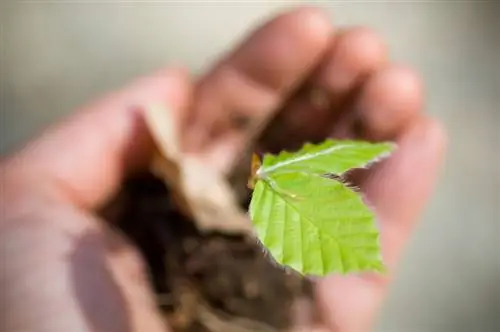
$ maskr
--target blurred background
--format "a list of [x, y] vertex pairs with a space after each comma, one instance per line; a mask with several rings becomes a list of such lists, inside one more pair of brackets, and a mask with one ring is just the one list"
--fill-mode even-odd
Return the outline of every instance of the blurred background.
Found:
[[[262, 20], [292, 5], [313, 4], [326, 8], [336, 24], [370, 26], [386, 38], [393, 59], [410, 64], [420, 71], [426, 84], [428, 112], [442, 120], [449, 131], [450, 144], [446, 167], [438, 188], [408, 249], [397, 280], [393, 287], [377, 331], [391, 332], [500, 331], [500, 136], [497, 131], [500, 121], [500, 3], [493, 1], [200, 1], [91, 1], [18, 1], [0, 0], [0, 91], [1, 110], [0, 153], [6, 154], [49, 124], [84, 103], [124, 84], [133, 78], [174, 62], [185, 62], [195, 73], [204, 70], [218, 56]], [[418, 164], [414, 174], [418, 177]]]

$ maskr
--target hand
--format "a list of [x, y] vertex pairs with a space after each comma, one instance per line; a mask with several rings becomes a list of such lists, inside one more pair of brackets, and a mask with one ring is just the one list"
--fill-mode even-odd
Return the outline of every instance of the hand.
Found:
[[[369, 29], [357, 28], [335, 31], [325, 16], [316, 9], [305, 8], [283, 14], [262, 27], [192, 86], [183, 70], [170, 69], [142, 79], [133, 85], [81, 110], [2, 162], [0, 244], [1, 259], [5, 266], [0, 271], [0, 319], [5, 331], [35, 330], [43, 331], [165, 331], [146, 282], [143, 265], [136, 251], [121, 238], [109, 236], [104, 225], [94, 212], [115, 194], [124, 176], [147, 166], [154, 146], [136, 106], [152, 102], [163, 102], [183, 124], [187, 148], [206, 155], [223, 170], [227, 170], [229, 163], [250, 135], [252, 124], [272, 115], [279, 109], [277, 127], [265, 134], [260, 146], [270, 150], [293, 147], [304, 139], [315, 140], [330, 136], [397, 141], [399, 148], [393, 156], [370, 170], [356, 175], [355, 180], [375, 208], [381, 224], [383, 253], [387, 265], [393, 272], [406, 241], [434, 185], [445, 145], [445, 135], [440, 125], [422, 113], [422, 92], [419, 78], [411, 69], [390, 63], [383, 41]], [[372, 326], [392, 277], [364, 276], [332, 277], [318, 281], [317, 294], [326, 324], [338, 331], [368, 331]], [[226, 115], [235, 112], [249, 119], [249, 126], [238, 126]]]

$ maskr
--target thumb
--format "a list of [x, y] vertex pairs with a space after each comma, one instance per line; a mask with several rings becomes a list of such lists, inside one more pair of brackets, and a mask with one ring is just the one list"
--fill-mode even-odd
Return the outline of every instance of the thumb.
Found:
[[18, 153], [5, 162], [5, 169], [17, 175], [10, 178], [24, 179], [28, 184], [55, 190], [64, 199], [86, 208], [93, 208], [103, 203], [118, 187], [124, 176], [132, 170], [147, 166], [154, 146], [142, 116], [143, 106], [152, 103], [163, 105], [174, 113], [173, 117], [180, 121], [189, 100], [190, 86], [186, 73], [178, 69], [169, 69], [141, 79], [121, 91], [112, 93], [98, 102], [89, 105], [81, 109], [64, 121], [49, 129], [38, 138], [28, 144]]

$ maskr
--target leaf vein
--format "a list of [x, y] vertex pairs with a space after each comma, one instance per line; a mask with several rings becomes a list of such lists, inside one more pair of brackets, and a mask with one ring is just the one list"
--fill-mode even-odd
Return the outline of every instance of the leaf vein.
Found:
[[344, 145], [336, 145], [326, 149], [318, 151], [314, 153], [307, 153], [295, 158], [291, 158], [277, 163], [271, 166], [267, 167], [262, 167], [257, 171], [260, 173], [270, 174], [272, 172], [278, 169], [303, 161], [309, 160], [315, 158], [319, 156], [330, 154], [333, 152], [353, 146], [352, 144], [346, 144]]

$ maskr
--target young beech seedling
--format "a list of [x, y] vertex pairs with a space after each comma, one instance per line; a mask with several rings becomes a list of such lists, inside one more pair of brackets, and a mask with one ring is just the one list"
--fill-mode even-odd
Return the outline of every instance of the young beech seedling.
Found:
[[[252, 174], [248, 183], [253, 192], [249, 210], [249, 214], [260, 241], [278, 263], [291, 268], [305, 275], [323, 276], [332, 273], [380, 272], [384, 270], [379, 241], [379, 233], [376, 227], [375, 215], [363, 202], [360, 194], [336, 179], [351, 169], [366, 167], [391, 153], [395, 146], [391, 143], [371, 143], [362, 141], [342, 140], [327, 140], [318, 145], [306, 144], [297, 152], [282, 152], [277, 155], [265, 154], [262, 162], [256, 154], [252, 157]], [[333, 179], [324, 175], [328, 174], [336, 175]]]

